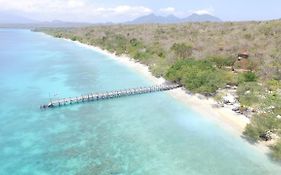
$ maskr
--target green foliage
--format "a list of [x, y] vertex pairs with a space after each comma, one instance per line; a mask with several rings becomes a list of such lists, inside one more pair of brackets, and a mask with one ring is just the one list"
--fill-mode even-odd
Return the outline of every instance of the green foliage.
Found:
[[80, 41], [81, 39], [81, 37], [76, 36], [72, 36], [71, 39], [73, 41]]
[[279, 141], [273, 146], [271, 148], [273, 152], [272, 153], [272, 157], [277, 160], [281, 160], [281, 141], [279, 138]]
[[239, 83], [248, 82], [253, 82], [257, 81], [257, 77], [258, 78], [256, 74], [253, 72], [247, 72], [243, 73], [239, 74], [239, 75], [238, 79]]
[[281, 81], [275, 80], [268, 80], [266, 83], [267, 88], [272, 91], [276, 91], [280, 89], [281, 89]]
[[129, 41], [129, 42], [131, 46], [136, 48], [140, 48], [144, 45], [142, 43], [135, 38], [134, 38]]
[[191, 59], [189, 60], [179, 61], [171, 67], [168, 71], [166, 75], [166, 79], [167, 78], [170, 80], [178, 82], [182, 84], [188, 89], [194, 92], [206, 94], [210, 94], [216, 92], [217, 89], [224, 86], [226, 83], [223, 76], [223, 72], [221, 70], [217, 70], [210, 61], [201, 61], [203, 60], [198, 61]]
[[169, 66], [161, 59], [160, 61], [159, 58], [156, 62], [156, 64], [154, 64], [151, 66], [150, 67], [150, 71], [157, 77], [161, 77], [165, 76], [166, 73], [169, 68]]
[[215, 65], [219, 68], [221, 68], [225, 66], [233, 66], [236, 60], [236, 58], [232, 57], [228, 57], [228, 58], [220, 56], [213, 56], [209, 58], [210, 61], [215, 63]]
[[251, 122], [249, 125], [248, 123], [244, 131], [243, 130], [243, 134], [247, 139], [248, 140], [252, 142], [257, 142], [260, 138], [260, 136], [263, 132], [264, 134], [264, 131], [258, 127], [254, 126]]
[[252, 106], [258, 103], [259, 103], [259, 95], [263, 93], [263, 89], [260, 85], [255, 82], [247, 82], [239, 84], [237, 91], [237, 95], [239, 96], [239, 102], [244, 106]]
[[261, 114], [263, 115], [256, 115], [251, 119], [251, 123], [247, 125], [245, 130], [243, 133], [246, 137], [248, 139], [252, 141], [258, 141], [263, 139], [260, 137], [268, 131], [272, 131], [273, 132], [277, 129], [275, 128], [280, 128], [281, 124], [281, 123], [280, 119], [277, 119], [276, 116], [265, 114]]
[[233, 57], [227, 57], [226, 59], [225, 57], [224, 64], [226, 66], [233, 66], [236, 61], [237, 58]]
[[143, 62], [143, 61], [148, 60], [151, 56], [151, 54], [143, 50], [138, 50], [133, 57], [135, 59], [137, 59]]
[[121, 35], [117, 35], [113, 37], [111, 43], [117, 55], [119, 55], [125, 53], [127, 48], [127, 42], [128, 42], [126, 38], [123, 36]]
[[192, 54], [193, 47], [190, 45], [188, 45], [184, 43], [174, 43], [171, 48], [172, 52], [173, 50], [174, 52], [178, 58], [182, 59], [190, 57]]
[[224, 78], [227, 84], [229, 85], [233, 85], [237, 86], [238, 84], [238, 75], [235, 73], [231, 71], [225, 71], [224, 76]]
[[279, 114], [280, 116], [281, 112], [281, 95], [276, 93], [272, 93], [272, 94], [265, 95], [267, 96], [261, 100], [259, 104], [260, 104], [259, 108], [267, 112], [268, 113], [269, 113], [273, 114], [277, 116]]
[[[280, 138], [281, 134], [281, 121], [277, 116], [281, 114], [281, 99], [280, 95], [274, 94], [269, 94], [265, 99], [259, 100], [260, 107], [260, 110], [264, 111], [266, 113], [262, 113], [258, 115], [256, 115], [251, 119], [251, 123], [247, 125], [243, 134], [245, 135], [248, 140], [256, 142], [263, 139], [260, 137], [265, 134], [268, 130], [275, 134], [279, 135]], [[272, 156], [276, 159], [281, 160], [281, 141], [279, 138], [279, 140], [276, 144], [271, 147], [272, 151]]]
[[62, 38], [63, 37], [62, 33], [56, 33], [54, 36], [57, 38]]
[[154, 54], [161, 58], [165, 58], [166, 54], [165, 50], [161, 47], [160, 43], [156, 42], [157, 43], [153, 43], [153, 45], [149, 47], [148, 53], [149, 52], [152, 54]]

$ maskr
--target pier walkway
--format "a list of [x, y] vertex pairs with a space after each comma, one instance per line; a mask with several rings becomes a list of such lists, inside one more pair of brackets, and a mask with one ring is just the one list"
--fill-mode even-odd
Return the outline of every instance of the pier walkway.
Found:
[[113, 91], [101, 93], [91, 93], [77, 97], [61, 98], [63, 99], [51, 100], [48, 104], [42, 105], [41, 104], [40, 109], [45, 109], [58, 107], [68, 105], [80, 103], [85, 102], [95, 101], [107, 99], [116, 98], [125, 96], [129, 96], [133, 95], [151, 93], [161, 91], [165, 91], [173, 89], [180, 87], [180, 85], [174, 84], [161, 84], [163, 85], [158, 85], [147, 87], [142, 87]]

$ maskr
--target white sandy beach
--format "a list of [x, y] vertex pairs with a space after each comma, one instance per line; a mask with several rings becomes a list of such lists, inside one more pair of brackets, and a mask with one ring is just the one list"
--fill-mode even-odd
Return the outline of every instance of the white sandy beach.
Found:
[[[200, 94], [191, 95], [187, 93], [184, 88], [180, 88], [169, 91], [170, 95], [179, 100], [188, 106], [200, 113], [204, 116], [212, 117], [213, 120], [217, 120], [218, 124], [222, 124], [222, 126], [235, 132], [240, 135], [243, 131], [247, 123], [249, 123], [249, 119], [242, 115], [237, 114], [230, 109], [225, 107], [215, 108], [212, 106], [217, 103], [213, 99], [201, 98]], [[132, 59], [124, 55], [120, 56], [116, 56], [116, 55], [100, 48], [84, 44], [77, 41], [73, 41], [77, 44], [83, 47], [85, 47], [107, 55], [117, 61], [135, 70], [147, 78], [151, 81], [156, 84], [161, 84], [165, 82], [165, 78], [158, 78], [152, 75], [147, 66], [143, 64], [136, 62]], [[72, 40], [67, 39], [65, 40], [73, 42]]]
[[[221, 127], [226, 130], [238, 136], [241, 136], [243, 131], [245, 127], [250, 121], [247, 117], [237, 113], [226, 107], [213, 107], [218, 103], [214, 99], [210, 98], [203, 97], [202, 95], [196, 94], [190, 94], [183, 88], [180, 88], [169, 91], [168, 92], [171, 96], [180, 101], [188, 107], [194, 110], [210, 120], [212, 120]], [[73, 41], [69, 39], [64, 39], [77, 44], [83, 47], [88, 48], [109, 56], [111, 58], [133, 69], [144, 76], [151, 81], [156, 84], [161, 84], [167, 81], [163, 78], [158, 78], [152, 75], [152, 74], [149, 70], [148, 66], [135, 61], [127, 56], [123, 55], [119, 56], [97, 47], [81, 43], [77, 41]], [[268, 152], [268, 148], [265, 144], [261, 143], [253, 146], [264, 152]]]

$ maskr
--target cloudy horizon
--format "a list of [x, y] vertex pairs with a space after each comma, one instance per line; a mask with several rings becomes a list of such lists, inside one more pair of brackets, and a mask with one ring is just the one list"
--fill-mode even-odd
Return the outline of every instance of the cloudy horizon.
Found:
[[[210, 0], [206, 1], [200, 0], [194, 1], [196, 0], [168, 0], [164, 1], [156, 0], [152, 2], [147, 0], [135, 0], [134, 2], [127, 0], [121, 0], [117, 2], [110, 0], [51, 0], [0, 0], [0, 14], [16, 15], [38, 21], [48, 21], [59, 20], [73, 22], [90, 22], [94, 23], [109, 22], [122, 22], [132, 20], [138, 17], [153, 13], [161, 16], [174, 15], [181, 18], [185, 17], [194, 13], [199, 14], [207, 14], [215, 16], [227, 21], [254, 20], [258, 20], [277, 19], [281, 17], [281, 13], [276, 6], [281, 5], [281, 2], [275, 2], [275, 4], [267, 5], [270, 3], [258, 2], [251, 0], [244, 2], [240, 0], [234, 2], [223, 2], [219, 0]], [[260, 9], [265, 9], [270, 8], [269, 12], [262, 15]]]

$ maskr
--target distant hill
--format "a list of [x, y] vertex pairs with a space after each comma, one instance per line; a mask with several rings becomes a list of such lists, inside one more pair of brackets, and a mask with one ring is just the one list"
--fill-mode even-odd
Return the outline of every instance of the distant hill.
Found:
[[148, 14], [150, 15], [143, 16], [135, 19], [135, 20], [128, 22], [126, 22], [130, 24], [134, 24], [151, 23], [176, 23], [180, 21], [181, 19], [173, 15], [165, 16], [158, 16], [154, 14]]
[[196, 14], [193, 14], [181, 20], [183, 22], [222, 22], [222, 20], [217, 17], [211, 15], [205, 14], [200, 15]]
[[[48, 21], [43, 22], [41, 21], [30, 20], [26, 18], [20, 17], [16, 17], [12, 19], [10, 18], [2, 18], [1, 13], [0, 16], [0, 27], [3, 28], [29, 28], [48, 27], [55, 28], [60, 27], [82, 27], [91, 26], [95, 24], [88, 23], [68, 22], [58, 20]], [[94, 25], [99, 25], [97, 24], [96, 24]]]
[[78, 22], [70, 22], [58, 20], [54, 20], [50, 22], [43, 22], [36, 24], [39, 25], [40, 25], [44, 27], [82, 27], [94, 25], [90, 23]]
[[[115, 23], [95, 23], [73, 22], [68, 22], [59, 20], [47, 21], [39, 21], [31, 19], [21, 16], [19, 16], [9, 13], [0, 12], [0, 26], [1, 28], [5, 27], [12, 28], [27, 28], [48, 27], [81, 27], [97, 25], [110, 25]], [[214, 16], [205, 14], [203, 15], [193, 14], [185, 18], [179, 18], [173, 15], [163, 16], [159, 16], [154, 14], [151, 14], [137, 18], [133, 21], [125, 22], [125, 24], [154, 24], [152, 23], [165, 24], [181, 23], [190, 22], [218, 22], [223, 21], [218, 18]]]
[[158, 16], [154, 14], [148, 14], [150, 15], [143, 16], [135, 19], [135, 20], [128, 22], [125, 23], [130, 24], [143, 24], [147, 23], [148, 24], [154, 23], [165, 24], [174, 23], [191, 22], [221, 22], [222, 20], [214, 16], [206, 14], [201, 15], [197, 14], [193, 14], [185, 18], [179, 18], [173, 15], [165, 16]]
[[27, 28], [46, 27], [82, 27], [94, 25], [90, 23], [76, 22], [68, 22], [59, 20], [47, 21], [40, 21], [24, 17], [24, 16], [17, 15], [10, 12], [0, 12], [0, 27], [3, 28]]
[[38, 21], [31, 19], [21, 16], [15, 15], [10, 13], [0, 12], [0, 24], [20, 24], [33, 23], [38, 22]]

